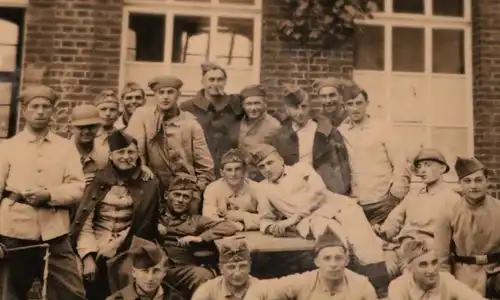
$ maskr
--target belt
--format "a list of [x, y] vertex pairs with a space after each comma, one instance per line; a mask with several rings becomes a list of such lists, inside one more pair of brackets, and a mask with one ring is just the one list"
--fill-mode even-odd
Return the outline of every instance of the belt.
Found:
[[9, 191], [4, 191], [2, 195], [2, 198], [8, 198], [13, 201], [15, 202], [24, 203], [26, 202], [26, 198], [21, 194], [15, 192]]
[[489, 254], [472, 256], [459, 256], [455, 254], [453, 257], [455, 261], [455, 262], [460, 263], [472, 265], [485, 265], [493, 263], [500, 263], [500, 252], [496, 252], [498, 253], [493, 253]]

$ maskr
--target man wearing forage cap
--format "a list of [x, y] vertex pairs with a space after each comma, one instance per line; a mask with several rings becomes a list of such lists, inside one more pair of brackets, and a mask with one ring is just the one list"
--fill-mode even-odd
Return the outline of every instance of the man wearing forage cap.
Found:
[[[48, 261], [47, 299], [76, 300], [85, 299], [85, 295], [82, 278], [78, 271], [76, 256], [67, 240], [70, 219], [68, 207], [78, 202], [82, 196], [85, 184], [80, 158], [74, 143], [49, 131], [49, 124], [54, 112], [54, 106], [58, 98], [54, 90], [47, 86], [30, 86], [20, 94], [19, 99], [23, 106], [21, 112], [26, 122], [24, 129], [13, 137], [2, 142], [0, 148], [0, 187], [2, 194], [0, 205], [0, 243], [12, 248], [45, 243], [49, 245], [50, 257]], [[5, 299], [26, 299], [39, 270], [43, 270], [44, 262], [41, 250], [19, 251], [11, 259], [0, 263], [0, 295]]]
[[458, 177], [462, 196], [460, 201], [448, 207], [436, 224], [435, 240], [439, 261], [443, 270], [452, 271], [456, 278], [487, 297], [500, 298], [500, 232], [495, 225], [500, 218], [500, 201], [487, 193], [490, 179], [495, 174], [475, 158], [469, 158], [457, 157], [455, 168]]
[[166, 274], [166, 270], [168, 262], [166, 255], [163, 251], [160, 246], [153, 242], [134, 236], [131, 245], [130, 249], [127, 254], [131, 263], [131, 273], [133, 280], [128, 286], [108, 297], [107, 300], [184, 300], [179, 293], [170, 287], [162, 286], [162, 282]]
[[439, 265], [435, 249], [423, 240], [411, 240], [403, 246], [404, 257], [409, 271], [391, 282], [389, 289], [389, 300], [400, 300], [404, 299], [411, 300], [431, 299], [448, 300], [481, 300], [485, 299], [478, 293], [456, 279], [450, 274], [446, 272], [439, 272]]
[[283, 159], [274, 147], [266, 144], [260, 144], [252, 148], [251, 152], [255, 163], [266, 179], [259, 183], [260, 189], [266, 196], [259, 205], [259, 212], [261, 216], [261, 232], [275, 236], [283, 236], [294, 231], [304, 238], [312, 237], [317, 239], [325, 229], [329, 228], [346, 240], [357, 259], [356, 267], [359, 271], [370, 279], [380, 295], [386, 295], [389, 280], [388, 273], [384, 260], [384, 255], [382, 248], [383, 241], [376, 236], [361, 209], [354, 200], [346, 196], [333, 193], [327, 189], [322, 179], [312, 167], [305, 163], [298, 163], [292, 166], [285, 165]]
[[312, 166], [321, 177], [330, 191], [339, 194], [346, 195], [350, 192], [351, 178], [351, 171], [349, 165], [347, 150], [343, 138], [337, 130], [332, 125], [330, 121], [323, 116], [313, 117], [311, 113], [311, 101], [307, 92], [295, 85], [288, 85], [286, 88], [286, 93], [284, 97], [285, 108], [289, 117], [283, 121], [282, 126], [275, 135], [269, 139], [269, 143], [276, 147], [277, 150], [284, 160], [286, 165], [293, 165], [299, 162], [303, 162]]
[[247, 243], [243, 240], [229, 238], [221, 242], [219, 249], [219, 262], [222, 275], [208, 281], [198, 288], [192, 298], [192, 300], [218, 300], [222, 299], [233, 300], [242, 300], [249, 289], [257, 283], [258, 279], [250, 276], [251, 262], [250, 252]]
[[249, 300], [280, 299], [312, 300], [319, 299], [336, 299], [363, 300], [376, 300], [377, 296], [375, 291], [369, 280], [365, 277], [345, 268], [349, 262], [349, 254], [342, 241], [336, 234], [329, 229], [326, 229], [316, 242], [314, 262], [317, 267], [316, 270], [275, 279], [267, 280], [263, 280], [251, 287], [244, 299]]
[[115, 91], [111, 89], [105, 89], [98, 94], [94, 100], [94, 104], [97, 108], [99, 112], [99, 115], [102, 121], [101, 131], [98, 134], [98, 140], [103, 144], [107, 144], [107, 138], [110, 133], [115, 130], [114, 124], [119, 117], [119, 102], [118, 97]]
[[146, 94], [143, 88], [134, 82], [126, 83], [121, 94], [121, 102], [123, 106], [123, 112], [122, 114], [115, 123], [114, 126], [117, 129], [123, 129], [127, 127], [131, 117], [134, 112], [138, 108], [142, 106], [146, 103]]
[[[159, 177], [164, 186], [168, 185], [175, 176], [183, 174], [195, 178], [196, 184], [200, 193], [204, 191], [206, 187], [214, 178], [214, 164], [208, 148], [205, 136], [202, 128], [194, 115], [188, 112], [179, 110], [178, 101], [181, 94], [180, 90], [184, 83], [179, 78], [172, 76], [161, 76], [152, 79], [149, 84], [158, 105], [154, 106], [144, 106], [136, 109], [130, 121], [126, 131], [137, 139], [142, 163], [150, 167]], [[200, 204], [196, 204], [196, 210]]]
[[212, 158], [215, 164], [214, 172], [217, 178], [220, 178], [219, 170], [220, 168], [219, 163], [222, 156], [229, 150], [238, 146], [238, 134], [240, 121], [244, 114], [239, 95], [229, 95], [223, 92], [227, 82], [227, 73], [222, 67], [214, 63], [208, 62], [201, 65], [202, 73], [202, 89], [191, 99], [181, 104], [181, 109], [190, 112], [195, 115], [200, 124], [203, 129]]
[[331, 77], [318, 79], [313, 83], [312, 87], [316, 92], [318, 97], [321, 102], [322, 106], [322, 112], [332, 123], [333, 127], [338, 127], [343, 121], [347, 116], [344, 106], [343, 100], [344, 94], [345, 89], [353, 83], [347, 80]]
[[390, 248], [394, 248], [394, 254], [400, 270], [394, 269], [396, 273], [403, 268], [404, 264], [401, 246], [410, 240], [417, 239], [423, 239], [430, 243], [434, 240], [436, 221], [440, 214], [460, 200], [460, 196], [450, 188], [448, 184], [444, 182], [443, 175], [449, 171], [449, 167], [442, 153], [436, 149], [427, 148], [421, 150], [413, 160], [413, 164], [417, 176], [421, 178], [425, 186], [420, 189], [407, 195], [405, 199], [392, 211], [382, 225], [375, 225], [374, 228], [376, 232], [388, 242], [392, 244]]

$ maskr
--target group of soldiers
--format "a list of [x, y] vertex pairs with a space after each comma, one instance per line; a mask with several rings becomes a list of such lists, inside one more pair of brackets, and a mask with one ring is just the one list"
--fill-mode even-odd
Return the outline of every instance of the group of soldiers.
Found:
[[[267, 111], [267, 93], [261, 85], [250, 85], [234, 96], [224, 93], [228, 75], [223, 67], [206, 62], [202, 67], [202, 89], [191, 99], [179, 104], [183, 82], [175, 76], [160, 76], [149, 81], [155, 105], [146, 105], [146, 90], [134, 83], [127, 84], [119, 95], [111, 89], [101, 92], [93, 103], [74, 107], [71, 120], [74, 135], [68, 140], [50, 131], [50, 122], [58, 96], [49, 86], [29, 86], [19, 96], [26, 125], [20, 133], [0, 143], [0, 258], [0, 299], [25, 299], [36, 277], [44, 282], [43, 294], [46, 299], [76, 300], [133, 299], [253, 300], [262, 299], [385, 299], [500, 299], [500, 231], [495, 229], [494, 222], [500, 215], [500, 202], [487, 193], [489, 181], [494, 174], [475, 158], [458, 157], [454, 166], [459, 179], [459, 191], [452, 190], [442, 177], [451, 169], [439, 149], [423, 148], [411, 159], [399, 147], [388, 126], [368, 116], [369, 95], [353, 81], [331, 77], [316, 80], [310, 93], [296, 86], [286, 86], [282, 100], [286, 114], [272, 117]], [[316, 243], [311, 255], [283, 252], [273, 261], [254, 255], [240, 232], [259, 231], [263, 235], [311, 239]], [[300, 273], [265, 280], [251, 276], [252, 266], [263, 264], [270, 272], [279, 265], [300, 265], [306, 259], [313, 267]], [[410, 191], [411, 175], [420, 177], [424, 187]], [[316, 99], [321, 103], [321, 112], [313, 111], [311, 102]], [[37, 245], [48, 245], [48, 259]]]

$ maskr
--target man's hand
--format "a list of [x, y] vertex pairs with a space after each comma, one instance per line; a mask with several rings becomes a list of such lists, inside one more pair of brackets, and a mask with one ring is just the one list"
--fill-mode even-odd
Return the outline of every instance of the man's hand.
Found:
[[275, 237], [281, 237], [285, 236], [286, 232], [286, 228], [278, 223], [277, 223], [270, 225], [268, 229], [268, 232]]
[[186, 237], [179, 238], [177, 241], [179, 246], [187, 246], [192, 243], [200, 243], [204, 240], [201, 237], [197, 236], [184, 236]]
[[95, 176], [95, 174], [85, 174], [85, 181], [86, 185], [87, 185], [94, 180]]
[[45, 188], [37, 187], [38, 188], [29, 189], [22, 193], [23, 197], [26, 199], [27, 204], [32, 205], [30, 206], [38, 207], [43, 205], [50, 201], [50, 195], [49, 191]]
[[142, 177], [141, 177], [143, 181], [147, 181], [153, 179], [155, 177], [153, 172], [152, 171], [148, 166], [142, 164], [141, 169], [143, 172]]
[[87, 255], [83, 260], [83, 279], [86, 281], [94, 281], [96, 278], [97, 267], [94, 259], [91, 255]]

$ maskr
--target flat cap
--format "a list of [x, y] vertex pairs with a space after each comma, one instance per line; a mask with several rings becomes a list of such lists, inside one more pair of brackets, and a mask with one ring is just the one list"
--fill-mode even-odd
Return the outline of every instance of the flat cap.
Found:
[[99, 114], [98, 110], [95, 106], [87, 104], [83, 104], [77, 106], [73, 108], [71, 115], [71, 124], [74, 126], [83, 126], [103, 124]]
[[286, 84], [285, 87], [284, 103], [285, 105], [295, 107], [299, 105], [304, 101], [309, 99], [309, 96], [307, 92], [298, 86], [296, 85], [290, 84]]
[[149, 88], [153, 91], [157, 91], [158, 89], [165, 88], [174, 88], [178, 90], [180, 90], [184, 84], [182, 80], [177, 77], [168, 75], [164, 75], [166, 76], [162, 76], [156, 77], [149, 81], [148, 84]]
[[313, 89], [317, 92], [318, 92], [323, 88], [328, 86], [338, 88], [336, 89], [342, 88], [345, 81], [334, 77], [330, 77], [326, 78], [321, 78], [314, 81], [312, 85]]
[[255, 84], [257, 85], [250, 85], [245, 87], [241, 90], [240, 94], [243, 99], [245, 99], [249, 97], [266, 97], [266, 92], [263, 86], [259, 84]]
[[276, 148], [268, 144], [260, 143], [262, 144], [257, 144], [249, 145], [248, 150], [252, 158], [252, 162], [257, 165], [258, 164], [264, 160], [270, 155], [275, 152], [277, 152]]
[[110, 89], [106, 89], [102, 91], [96, 96], [94, 103], [96, 107], [104, 103], [114, 103], [117, 105], [119, 105], [119, 100], [117, 94], [114, 90]]
[[417, 258], [421, 256], [426, 254], [432, 250], [424, 240], [409, 240], [403, 243], [403, 256], [406, 261], [408, 264], [410, 263]]
[[53, 104], [55, 104], [58, 99], [58, 97], [54, 89], [48, 86], [44, 85], [33, 85], [35, 86], [30, 86], [20, 93], [19, 100], [22, 104], [27, 104], [32, 100], [37, 97], [44, 98], [48, 100]]
[[490, 169], [486, 168], [486, 166], [477, 159], [475, 157], [469, 158], [457, 157], [455, 164], [455, 168], [458, 178], [461, 179], [465, 177], [478, 171], [483, 170], [489, 178], [495, 175], [495, 172]]
[[134, 82], [130, 82], [126, 83], [122, 90], [121, 97], [122, 98], [128, 93], [136, 91], [141, 91], [141, 92], [145, 97], [145, 92], [143, 88], [138, 84]]
[[187, 190], [196, 191], [198, 190], [196, 179], [196, 178], [189, 176], [178, 175], [171, 181], [168, 187], [168, 192], [178, 190], [189, 191]]
[[315, 246], [314, 250], [316, 255], [324, 248], [331, 247], [341, 247], [345, 249], [346, 249], [346, 247], [338, 235], [336, 234], [327, 226], [326, 229], [323, 234], [320, 235], [317, 240]]
[[133, 236], [129, 252], [131, 256], [132, 260], [132, 264], [134, 268], [139, 269], [147, 269], [156, 266], [161, 263], [165, 261], [166, 257], [165, 253], [160, 246], [153, 242], [140, 238], [136, 236]]
[[250, 261], [251, 257], [250, 251], [247, 244], [245, 240], [232, 238], [230, 238], [221, 241], [219, 248], [219, 261], [221, 264], [228, 263], [243, 261]]
[[131, 136], [127, 134], [122, 130], [114, 130], [108, 137], [109, 150], [110, 152], [125, 148], [132, 144], [136, 144], [137, 146], [137, 140]]
[[439, 163], [445, 166], [446, 168], [445, 172], [444, 173], [448, 172], [450, 168], [446, 162], [446, 160], [444, 156], [439, 150], [435, 149], [431, 149], [427, 148], [429, 149], [421, 149], [420, 151], [414, 159], [413, 162], [413, 167], [417, 167], [418, 163], [424, 161], [434, 161]]
[[224, 74], [226, 77], [226, 72], [224, 68], [223, 68], [219, 65], [213, 62], [206, 62], [201, 64], [202, 73], [203, 75], [209, 71], [214, 70], [221, 70]]

